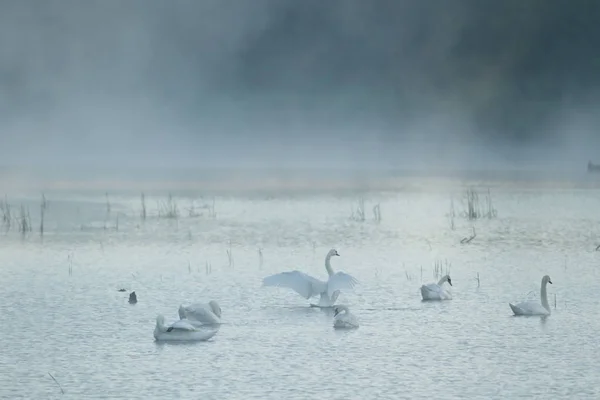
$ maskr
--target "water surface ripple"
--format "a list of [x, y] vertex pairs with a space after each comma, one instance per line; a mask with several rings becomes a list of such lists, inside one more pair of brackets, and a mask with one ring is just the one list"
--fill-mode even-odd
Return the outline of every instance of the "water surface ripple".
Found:
[[[217, 218], [187, 216], [187, 199], [177, 198], [183, 215], [178, 221], [159, 219], [152, 213], [145, 222], [139, 219], [139, 197], [115, 196], [108, 221], [102, 197], [50, 198], [44, 241], [34, 231], [23, 241], [13, 229], [0, 238], [1, 283], [0, 298], [2, 353], [0, 360], [0, 397], [8, 399], [299, 399], [316, 398], [339, 399], [417, 399], [599, 398], [600, 372], [597, 364], [600, 298], [597, 293], [600, 219], [599, 191], [539, 191], [500, 188], [492, 193], [498, 217], [474, 222], [478, 237], [466, 246], [459, 241], [470, 234], [472, 223], [457, 215], [453, 231], [449, 223], [450, 193], [420, 191], [365, 193], [366, 222], [350, 221], [350, 210], [357, 205], [357, 196], [217, 197]], [[332, 312], [308, 307], [308, 302], [289, 290], [260, 287], [264, 275], [297, 268], [324, 279], [323, 255], [334, 246], [342, 256], [333, 260], [333, 268], [353, 274], [360, 282], [355, 292], [343, 292], [338, 302], [348, 305], [362, 323], [357, 331], [337, 332], [332, 327]], [[221, 304], [224, 322], [218, 334], [208, 342], [176, 345], [155, 343], [152, 333], [158, 312], [174, 321], [179, 304], [214, 299]], [[546, 273], [553, 278], [548, 290], [553, 314], [548, 318], [513, 318], [507, 302], [539, 297], [540, 279]], [[434, 262], [440, 261], [452, 276], [454, 300], [446, 302], [420, 302], [420, 283], [435, 281]], [[129, 305], [120, 287], [136, 291], [139, 304]], [[382, 223], [373, 222], [371, 207], [380, 202]], [[226, 251], [231, 248], [234, 264], [229, 267]], [[65, 390], [64, 395], [47, 373], [51, 373]], [[461, 212], [460, 196], [455, 194], [455, 210]]]

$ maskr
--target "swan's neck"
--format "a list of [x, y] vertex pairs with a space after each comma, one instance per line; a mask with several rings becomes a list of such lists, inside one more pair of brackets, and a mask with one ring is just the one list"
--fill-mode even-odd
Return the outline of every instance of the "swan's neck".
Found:
[[156, 326], [156, 330], [164, 333], [166, 330], [166, 328], [164, 324], [164, 321], [157, 320]]
[[211, 308], [214, 315], [220, 318], [221, 316], [221, 312], [219, 308], [220, 307], [214, 304], [211, 304]]
[[327, 271], [329, 276], [335, 275], [334, 274], [334, 272], [330, 264], [330, 262], [331, 256], [329, 255], [328, 254], [325, 260], [325, 267]]
[[547, 290], [546, 285], [547, 287], [547, 282], [545, 281], [543, 281], [541, 285], [541, 300], [542, 306], [550, 312], [550, 308], [547, 297]]
[[438, 286], [442, 286], [447, 280], [447, 277], [445, 276], [441, 278], [438, 283]]

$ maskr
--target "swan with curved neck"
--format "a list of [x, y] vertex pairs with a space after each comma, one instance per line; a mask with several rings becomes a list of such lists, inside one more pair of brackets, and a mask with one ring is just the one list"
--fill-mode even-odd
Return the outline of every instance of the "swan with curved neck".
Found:
[[541, 287], [540, 291], [541, 299], [541, 304], [537, 302], [533, 301], [527, 301], [516, 304], [508, 303], [515, 316], [522, 316], [547, 315], [551, 315], [551, 309], [547, 297], [547, 287], [546, 289], [548, 283], [553, 284], [549, 275], [544, 275], [541, 282]]
[[451, 279], [449, 275], [445, 275], [436, 283], [432, 283], [421, 286], [420, 291], [421, 289], [422, 298], [424, 301], [433, 300], [439, 300], [437, 301], [446, 300], [451, 300], [452, 298], [451, 292], [442, 286], [447, 282], [451, 286], [453, 286]]
[[327, 254], [325, 260], [325, 267], [329, 277], [334, 275], [333, 267], [332, 269], [330, 262], [332, 256], [340, 256], [336, 249], [331, 249]]
[[156, 325], [153, 334], [157, 341], [204, 341], [213, 337], [219, 330], [198, 330], [186, 320], [179, 320], [168, 326], [165, 323], [164, 315], [158, 315], [156, 319]]
[[319, 304], [311, 306], [322, 307], [330, 307], [334, 305], [341, 291], [346, 289], [351, 290], [358, 282], [355, 278], [348, 274], [343, 272], [334, 272], [330, 262], [331, 258], [335, 256], [340, 256], [336, 249], [331, 249], [327, 254], [325, 258], [325, 268], [328, 274], [328, 281], [322, 281], [297, 270], [275, 274], [267, 277], [263, 279], [263, 286], [273, 286], [286, 287], [295, 291], [303, 297], [309, 299], [316, 296], [320, 296]]
[[333, 308], [334, 312], [334, 321], [333, 326], [337, 329], [347, 329], [358, 328], [359, 324], [356, 318], [350, 311], [348, 307], [344, 305], [338, 305]]
[[186, 319], [194, 325], [206, 325], [221, 324], [221, 319], [222, 311], [219, 305], [216, 301], [212, 300], [206, 304], [202, 303], [196, 303], [186, 306], [180, 305], [178, 312], [181, 320]]

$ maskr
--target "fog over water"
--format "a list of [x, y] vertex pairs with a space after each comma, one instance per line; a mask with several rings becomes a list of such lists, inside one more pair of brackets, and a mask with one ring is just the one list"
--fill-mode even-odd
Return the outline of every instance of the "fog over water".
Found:
[[35, 168], [62, 178], [73, 172], [94, 177], [99, 170], [134, 171], [210, 168], [249, 168], [404, 169], [420, 171], [524, 169], [580, 172], [589, 160], [600, 160], [596, 46], [600, 35], [597, 19], [600, 3], [581, 0], [544, 2], [455, 0], [452, 4], [437, 0], [364, 2], [359, 0], [307, 1], [282, 0], [122, 1], [23, 0], [3, 2], [0, 17], [0, 156], [5, 167]]
[[[600, 398], [598, 366], [600, 221], [600, 177], [587, 162], [600, 163], [600, 52], [600, 0], [2, 0], [0, 6], [0, 310], [1, 316], [0, 398], [21, 399], [313, 399]], [[332, 309], [312, 307], [313, 301], [289, 288], [263, 287], [263, 278], [295, 269], [318, 279], [329, 279], [326, 256], [332, 248], [339, 252], [330, 268], [357, 278], [355, 288], [342, 288], [337, 304], [346, 304], [359, 319], [359, 330], [334, 331]], [[170, 324], [177, 320], [179, 306], [216, 300], [224, 313], [216, 335], [205, 343], [157, 343], [153, 334], [158, 313]], [[421, 285], [437, 282], [451, 274], [452, 301], [422, 301]], [[515, 317], [509, 304], [527, 300], [546, 305], [550, 316]], [[294, 290], [321, 287], [309, 279]], [[552, 276], [547, 291], [540, 286], [545, 275]], [[138, 303], [127, 302], [133, 291]]]

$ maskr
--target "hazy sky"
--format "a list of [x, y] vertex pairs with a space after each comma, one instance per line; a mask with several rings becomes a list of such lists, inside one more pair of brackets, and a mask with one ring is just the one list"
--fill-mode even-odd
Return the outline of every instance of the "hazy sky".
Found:
[[235, 165], [280, 166], [305, 165], [398, 167], [438, 165], [487, 167], [544, 163], [582, 169], [589, 159], [600, 161], [600, 141], [597, 85], [600, 1], [382, 0], [302, 0], [7, 0], [0, 2], [0, 155], [3, 164], [78, 164], [124, 166], [222, 166]]

